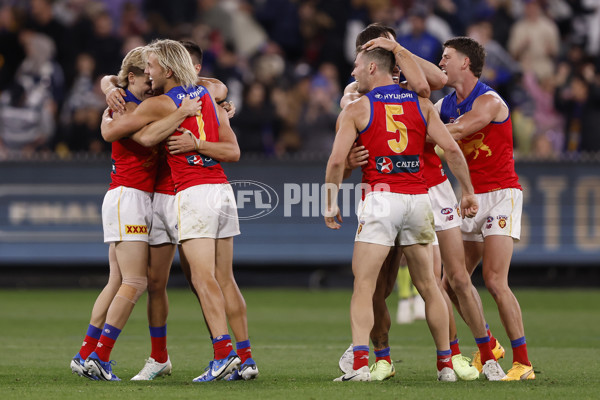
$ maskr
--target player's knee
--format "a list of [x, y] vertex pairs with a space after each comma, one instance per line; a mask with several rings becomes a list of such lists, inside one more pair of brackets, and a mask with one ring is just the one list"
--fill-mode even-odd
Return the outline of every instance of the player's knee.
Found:
[[455, 276], [451, 279], [449, 279], [449, 286], [453, 292], [458, 293], [463, 293], [471, 290], [471, 283], [468, 275], [466, 274], [459, 276]]
[[122, 297], [135, 304], [147, 288], [148, 284], [148, 280], [146, 276], [142, 277], [129, 277], [124, 279], [117, 293], [117, 297]]
[[498, 279], [484, 278], [485, 285], [489, 292], [495, 299], [502, 296], [505, 293], [509, 291], [508, 284]]
[[167, 279], [161, 276], [158, 276], [150, 274], [148, 277], [147, 288], [148, 292], [152, 293], [157, 292], [163, 291], [166, 289], [167, 283]]

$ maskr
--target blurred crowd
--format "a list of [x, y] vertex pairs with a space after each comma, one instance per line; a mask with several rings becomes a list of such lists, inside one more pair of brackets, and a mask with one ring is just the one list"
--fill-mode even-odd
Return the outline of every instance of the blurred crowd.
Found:
[[[414, 53], [438, 65], [444, 41], [453, 36], [469, 35], [484, 45], [488, 56], [481, 80], [497, 89], [511, 106], [517, 157], [562, 158], [600, 151], [600, 0], [174, 0], [0, 0], [0, 158], [17, 154], [20, 158], [48, 153], [65, 159], [79, 153], [103, 154], [111, 150], [99, 135], [100, 116], [106, 104], [98, 82], [103, 75], [118, 73], [122, 58], [129, 50], [157, 38], [188, 39], [198, 43], [205, 52], [201, 75], [221, 79], [229, 88], [228, 100], [235, 102], [237, 113], [231, 122], [243, 153], [282, 158], [294, 154], [315, 158], [330, 152], [340, 100], [345, 85], [351, 81], [355, 35], [371, 22], [380, 22], [396, 28], [399, 43]], [[433, 92], [434, 101], [449, 92]]]

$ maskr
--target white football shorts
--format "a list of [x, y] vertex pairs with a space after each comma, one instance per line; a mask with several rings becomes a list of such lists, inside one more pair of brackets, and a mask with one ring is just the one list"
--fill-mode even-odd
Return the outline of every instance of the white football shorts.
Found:
[[503, 189], [487, 193], [483, 193], [475, 195], [479, 203], [479, 210], [477, 214], [474, 218], [466, 218], [462, 220], [461, 228], [463, 240], [468, 241], [475, 241], [482, 242], [486, 236], [495, 235], [510, 236], [516, 240], [520, 240], [523, 198], [522, 191], [518, 189], [510, 188], [512, 189]]
[[178, 244], [176, 201], [176, 196], [160, 193], [154, 193], [152, 204], [153, 213], [152, 220], [152, 226], [149, 235], [149, 245], [157, 245], [169, 243], [174, 244]]
[[358, 211], [358, 227], [355, 237], [355, 241], [386, 245], [384, 246], [423, 244], [432, 243], [435, 238], [433, 214], [428, 194], [412, 195], [378, 191], [380, 192], [369, 192], [359, 204]]
[[141, 241], [148, 242], [148, 233], [150, 229], [152, 221], [152, 193], [146, 192], [124, 186], [120, 186], [108, 191], [105, 195], [102, 206], [102, 217], [104, 236], [104, 242], [108, 243], [112, 242], [129, 241]]
[[435, 232], [462, 226], [461, 225], [461, 218], [459, 214], [459, 205], [455, 194], [449, 181], [447, 180], [439, 184], [428, 189], [428, 194], [431, 202], [434, 218]]
[[190, 187], [176, 194], [177, 221], [179, 236], [179, 243], [187, 239], [202, 238], [211, 238], [216, 239], [232, 237], [240, 234], [237, 208], [234, 193], [230, 183], [224, 184], [203, 184]]

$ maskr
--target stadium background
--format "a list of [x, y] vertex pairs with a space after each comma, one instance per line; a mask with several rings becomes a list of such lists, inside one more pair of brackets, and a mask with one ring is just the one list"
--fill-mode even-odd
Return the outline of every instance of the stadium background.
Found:
[[[0, 1], [0, 269], [2, 286], [70, 285], [89, 286], [102, 285], [107, 270], [106, 245], [102, 243], [100, 209], [110, 177], [110, 148], [99, 135], [99, 119], [105, 104], [98, 78], [117, 72], [124, 53], [155, 38], [192, 39], [205, 50], [202, 74], [223, 80], [238, 110], [231, 122], [242, 150], [242, 161], [225, 167], [231, 181], [244, 181], [234, 188], [251, 192], [245, 213], [273, 207], [266, 217], [241, 220], [242, 235], [235, 242], [235, 264], [241, 285], [351, 286], [350, 264], [354, 223], [351, 200], [342, 232], [328, 231], [321, 219], [317, 184], [322, 183], [343, 87], [349, 82], [356, 33], [374, 20], [396, 28], [399, 41], [416, 54], [438, 64], [443, 41], [452, 36], [469, 35], [484, 43], [489, 57], [481, 80], [496, 88], [511, 106], [514, 129], [516, 168], [525, 190], [523, 239], [514, 252], [511, 281], [527, 285], [600, 285], [600, 77], [600, 6], [591, 1], [531, 0], [346, 1], [328, 0], [181, 0], [174, 2], [147, 0], [59, 0]], [[279, 203], [264, 203], [275, 192]], [[184, 283], [176, 272], [172, 284]], [[448, 92], [434, 92], [434, 101]], [[350, 182], [357, 183], [359, 176], [356, 172]], [[263, 186], [247, 186], [250, 180]]]

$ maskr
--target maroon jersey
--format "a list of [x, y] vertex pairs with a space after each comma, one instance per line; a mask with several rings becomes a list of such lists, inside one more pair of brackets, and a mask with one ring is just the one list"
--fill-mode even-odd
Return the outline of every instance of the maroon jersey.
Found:
[[[176, 191], [180, 191], [193, 186], [204, 184], [212, 184], [227, 183], [227, 178], [219, 162], [198, 152], [189, 152], [184, 154], [172, 155], [168, 152], [167, 157]], [[202, 111], [200, 115], [186, 118], [180, 126], [190, 131], [198, 139], [214, 142], [219, 142], [219, 124], [216, 110], [209, 93], [203, 86], [196, 86], [186, 89], [179, 86], [170, 90], [166, 93], [175, 103], [179, 107], [184, 97], [189, 94], [191, 98], [200, 98], [202, 102]], [[175, 136], [182, 134], [176, 130]]]
[[444, 172], [443, 167], [441, 160], [435, 151], [435, 145], [431, 143], [426, 143], [425, 146], [423, 158], [424, 178], [428, 189], [434, 186], [436, 186], [442, 183], [448, 179]]
[[[475, 193], [484, 193], [502, 189], [512, 188], [521, 189], [514, 166], [512, 128], [510, 114], [504, 122], [492, 122], [479, 131], [461, 139], [458, 143], [466, 159]], [[440, 115], [443, 123], [451, 123], [460, 116], [470, 111], [476, 98], [490, 92], [497, 93], [491, 88], [479, 81], [466, 99], [457, 105], [456, 91], [443, 98]]]
[[362, 181], [370, 186], [371, 190], [383, 190], [406, 194], [426, 194], [427, 190], [421, 166], [425, 142], [426, 130], [426, 123], [421, 111], [416, 93], [401, 88], [397, 85], [390, 85], [376, 88], [365, 95], [371, 103], [371, 118], [366, 128], [358, 135], [357, 144], [364, 146], [369, 152], [368, 163], [362, 167], [363, 177]]
[[[145, 147], [128, 138], [123, 138], [112, 143], [112, 166], [111, 181], [109, 189], [113, 189], [117, 187], [122, 186], [133, 188], [147, 192], [153, 192], [157, 168], [157, 147]], [[133, 102], [139, 105], [141, 101], [131, 94], [130, 90], [126, 90], [126, 97], [123, 99], [127, 102]]]
[[170, 195], [175, 195], [175, 188], [173, 180], [171, 174], [171, 170], [167, 160], [166, 150], [164, 146], [159, 145], [158, 165], [158, 169], [156, 177], [156, 181], [154, 187], [154, 192], [159, 193]]

